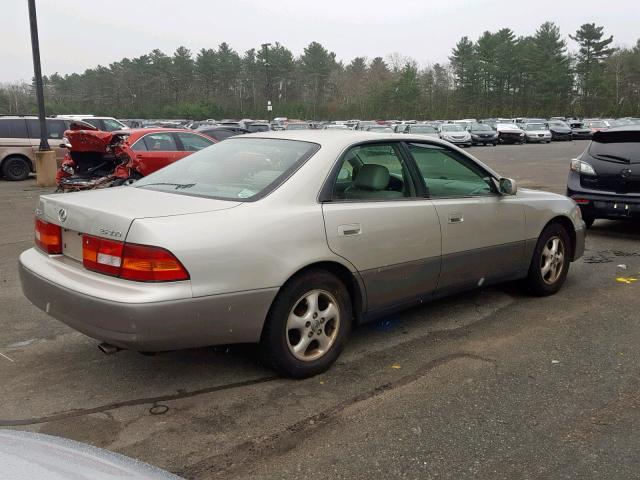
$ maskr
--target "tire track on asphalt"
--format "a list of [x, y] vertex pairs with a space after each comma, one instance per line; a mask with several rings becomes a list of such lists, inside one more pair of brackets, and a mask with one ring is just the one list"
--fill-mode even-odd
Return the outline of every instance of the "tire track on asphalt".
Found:
[[283, 430], [255, 440], [248, 440], [235, 446], [227, 452], [215, 455], [204, 459], [189, 467], [177, 473], [186, 478], [229, 478], [228, 474], [233, 471], [246, 469], [252, 459], [263, 458], [264, 454], [269, 453], [276, 455], [281, 454], [300, 445], [310, 430], [320, 429], [332, 421], [341, 412], [354, 405], [379, 396], [395, 389], [403, 387], [424, 377], [437, 368], [453, 361], [462, 359], [473, 360], [488, 363], [496, 368], [496, 361], [470, 352], [457, 352], [437, 358], [416, 369], [413, 373], [404, 376], [395, 381], [388, 382], [347, 399], [317, 414], [306, 417], [290, 425]]
[[259, 384], [270, 382], [282, 378], [277, 376], [268, 376], [255, 379], [199, 389], [191, 391], [178, 391], [177, 393], [157, 396], [153, 397], [145, 397], [106, 404], [91, 408], [73, 410], [51, 414], [46, 416], [12, 420], [6, 419], [0, 419], [0, 427], [5, 427], [26, 426], [68, 419], [91, 414], [100, 413], [121, 408], [126, 407], [150, 404], [154, 405], [159, 402], [176, 400], [193, 397], [205, 394]]

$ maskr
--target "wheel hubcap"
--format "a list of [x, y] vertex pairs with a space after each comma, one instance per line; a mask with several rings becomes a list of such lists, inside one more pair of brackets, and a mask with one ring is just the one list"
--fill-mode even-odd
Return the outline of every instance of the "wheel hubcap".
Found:
[[545, 283], [552, 284], [556, 282], [560, 276], [562, 272], [565, 260], [565, 251], [564, 244], [561, 238], [557, 236], [552, 236], [547, 242], [542, 252], [540, 266], [542, 277]]
[[306, 361], [316, 360], [326, 354], [331, 348], [337, 337], [340, 326], [340, 314], [337, 301], [331, 293], [325, 290], [313, 290], [302, 296], [295, 304], [288, 316], [286, 327], [287, 344], [291, 353], [299, 360]]

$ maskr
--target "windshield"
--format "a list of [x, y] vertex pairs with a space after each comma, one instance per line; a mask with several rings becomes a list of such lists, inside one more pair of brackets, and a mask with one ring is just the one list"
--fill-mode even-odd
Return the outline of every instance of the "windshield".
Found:
[[307, 142], [265, 138], [233, 138], [204, 149], [166, 167], [136, 182], [135, 187], [144, 188], [203, 197], [238, 201], [255, 200], [267, 194], [278, 186], [320, 147], [316, 144]]
[[560, 127], [569, 128], [567, 124], [561, 121], [553, 121], [548, 124], [551, 126], [555, 126]]
[[515, 130], [520, 130], [520, 128], [514, 124], [497, 124], [497, 128], [499, 129], [503, 129], [508, 130], [508, 129]]
[[309, 125], [307, 124], [302, 123], [298, 124], [288, 124], [286, 128], [288, 130], [296, 130], [309, 129]]
[[455, 132], [464, 131], [464, 130], [461, 125], [455, 124], [445, 124], [447, 125], [442, 125], [441, 129], [442, 131], [451, 132]]
[[471, 126], [471, 130], [474, 131], [493, 131], [493, 130], [489, 125], [483, 124], [475, 124]]
[[532, 123], [530, 124], [526, 124], [525, 127], [526, 130], [531, 131], [547, 130], [547, 128], [545, 124], [541, 123]]
[[410, 133], [418, 133], [429, 134], [436, 133], [436, 129], [430, 126], [418, 126], [414, 125], [409, 128]]

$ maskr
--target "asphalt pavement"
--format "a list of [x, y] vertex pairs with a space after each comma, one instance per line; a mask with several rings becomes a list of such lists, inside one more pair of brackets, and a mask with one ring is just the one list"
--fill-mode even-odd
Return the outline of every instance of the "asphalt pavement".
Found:
[[[0, 184], [0, 426], [59, 435], [116, 451], [190, 478], [247, 478], [466, 479], [640, 479], [640, 283], [631, 279], [640, 277], [640, 224], [598, 220], [588, 234], [586, 256], [572, 264], [565, 287], [555, 297], [533, 298], [512, 283], [458, 295], [400, 313], [359, 328], [336, 365], [328, 373], [302, 381], [282, 379], [258, 363], [254, 346], [208, 348], [146, 356], [128, 350], [107, 357], [96, 348], [97, 342], [75, 332], [36, 309], [21, 295], [16, 266], [18, 254], [32, 245], [34, 210], [38, 195], [50, 192], [31, 181]], [[587, 143], [579, 141], [541, 145], [478, 147], [468, 150], [503, 175], [516, 179], [519, 185], [563, 193], [570, 159], [581, 153]]]

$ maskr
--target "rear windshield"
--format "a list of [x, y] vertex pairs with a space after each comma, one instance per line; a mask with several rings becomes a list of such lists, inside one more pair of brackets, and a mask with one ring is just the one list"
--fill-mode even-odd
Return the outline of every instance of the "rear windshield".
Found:
[[434, 127], [428, 126], [424, 125], [426, 126], [411, 126], [409, 129], [411, 133], [437, 133], [436, 129]]
[[640, 130], [625, 131], [609, 131], [597, 132], [594, 136], [589, 148], [589, 154], [593, 157], [611, 161], [617, 161], [625, 163], [640, 163]]
[[319, 145], [308, 142], [277, 139], [264, 139], [232, 138], [226, 141], [210, 146], [164, 168], [136, 182], [136, 187], [216, 199], [239, 201], [252, 201], [263, 197], [279, 186], [298, 168], [319, 149]]

